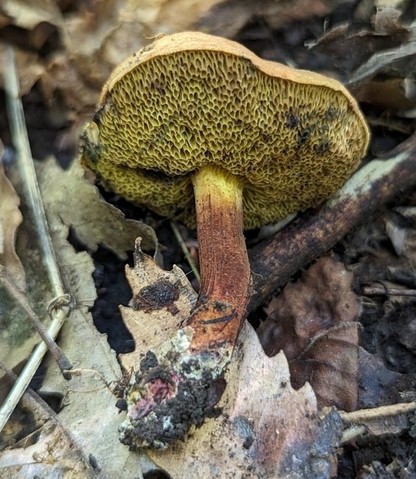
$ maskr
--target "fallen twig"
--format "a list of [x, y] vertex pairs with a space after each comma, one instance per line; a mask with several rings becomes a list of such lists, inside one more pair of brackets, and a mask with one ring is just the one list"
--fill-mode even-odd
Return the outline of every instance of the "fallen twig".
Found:
[[[65, 291], [51, 240], [35, 171], [28, 138], [19, 88], [19, 84], [12, 47], [7, 47], [6, 62], [4, 70], [4, 80], [10, 119], [10, 127], [15, 147], [17, 151], [17, 162], [23, 183], [26, 189], [26, 198], [32, 214], [38, 236], [42, 256], [49, 278], [53, 293], [58, 298], [65, 297]], [[5, 401], [0, 408], [0, 432], [6, 423], [39, 366], [49, 348], [43, 340], [34, 350]], [[43, 336], [51, 338], [47, 342], [51, 344], [58, 334], [68, 315], [68, 308], [54, 308], [51, 315], [53, 321]], [[68, 369], [72, 367], [68, 359], [60, 363], [61, 368]], [[57, 347], [52, 346], [52, 349], [58, 352]]]
[[289, 280], [294, 273], [327, 251], [343, 238], [348, 231], [357, 226], [399, 193], [416, 184], [416, 132], [385, 157], [371, 161], [355, 173], [339, 192], [323, 205], [319, 211], [304, 215], [268, 239], [259, 243], [251, 249], [250, 254], [253, 293], [248, 308], [250, 312], [261, 305]]
[[175, 223], [172, 221], [170, 221], [170, 225], [172, 230], [179, 245], [197, 281], [200, 282], [200, 274], [198, 269], [192, 257], [186, 244], [185, 243], [179, 230]]
[[366, 296], [384, 296], [388, 297], [393, 296], [416, 297], [416, 289], [402, 288], [388, 287], [383, 284], [380, 285], [369, 285], [365, 286], [361, 289], [361, 293]]
[[364, 434], [371, 433], [371, 425], [378, 422], [382, 421], [382, 431], [386, 434], [394, 431], [397, 435], [397, 421], [390, 424], [387, 419], [414, 412], [416, 409], [416, 401], [408, 403], [400, 403], [384, 406], [368, 409], [357, 410], [352, 412], [338, 411], [343, 421], [345, 426], [350, 426], [344, 432], [340, 441], [341, 445], [351, 441]]
[[400, 403], [368, 409], [363, 409], [350, 412], [339, 411], [339, 413], [344, 422], [345, 423], [350, 424], [365, 423], [366, 421], [383, 418], [395, 416], [408, 413], [416, 410], [416, 401], [408, 403]]
[[47, 329], [29, 303], [27, 297], [17, 286], [2, 265], [0, 265], [0, 283], [16, 301], [26, 314], [31, 323], [46, 344], [49, 350], [55, 359], [59, 367], [63, 372], [68, 369], [72, 368], [71, 363], [65, 354], [48, 333]]

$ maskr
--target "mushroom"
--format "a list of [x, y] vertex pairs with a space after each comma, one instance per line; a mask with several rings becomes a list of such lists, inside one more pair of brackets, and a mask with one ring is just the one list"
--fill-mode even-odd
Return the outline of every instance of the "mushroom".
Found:
[[[103, 88], [98, 108], [92, 122], [87, 125], [82, 136], [82, 163], [95, 172], [104, 186], [138, 205], [144, 205], [160, 215], [178, 218], [191, 227], [196, 226], [199, 245], [201, 283], [197, 305], [186, 325], [193, 331], [186, 351], [174, 364], [166, 365], [156, 361], [158, 374], [145, 368], [126, 393], [130, 424], [123, 429], [122, 440], [135, 447], [146, 445], [164, 447], [173, 440], [184, 435], [192, 424], [200, 424], [221, 396], [219, 380], [223, 377], [241, 326], [249, 296], [250, 270], [243, 231], [277, 221], [294, 212], [317, 206], [339, 189], [357, 167], [368, 147], [369, 131], [355, 100], [340, 82], [313, 72], [298, 70], [260, 58], [236, 42], [202, 33], [187, 32], [161, 37], [123, 62], [116, 68]], [[195, 404], [202, 393], [201, 408], [185, 426], [180, 424], [178, 408], [187, 411], [191, 407], [183, 397], [189, 396]], [[170, 393], [156, 400], [155, 374]], [[138, 403], [147, 405], [138, 413]], [[201, 377], [206, 379], [201, 393]], [[189, 394], [179, 394], [186, 387]]]

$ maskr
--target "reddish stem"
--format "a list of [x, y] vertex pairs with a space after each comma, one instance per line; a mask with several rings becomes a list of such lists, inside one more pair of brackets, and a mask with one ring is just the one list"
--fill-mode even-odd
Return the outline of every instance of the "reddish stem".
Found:
[[194, 351], [207, 350], [226, 345], [234, 346], [244, 317], [249, 296], [250, 270], [243, 231], [242, 188], [237, 178], [217, 168], [204, 167], [194, 175], [194, 184], [201, 277], [201, 284], [198, 305], [188, 324], [194, 328], [194, 334], [191, 347]]

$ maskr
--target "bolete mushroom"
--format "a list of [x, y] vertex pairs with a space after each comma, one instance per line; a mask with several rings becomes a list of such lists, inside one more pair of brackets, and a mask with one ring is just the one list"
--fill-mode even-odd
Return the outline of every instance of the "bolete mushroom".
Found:
[[[192, 337], [186, 352], [170, 373], [156, 361], [159, 373], [141, 374], [142, 387], [133, 386], [126, 392], [131, 426], [123, 428], [123, 440], [133, 446], [148, 445], [161, 447], [184, 434], [192, 423], [199, 424], [220, 395], [214, 398], [210, 387], [223, 375], [241, 326], [249, 296], [250, 272], [243, 231], [279, 220], [291, 213], [317, 206], [336, 191], [355, 170], [366, 151], [370, 133], [355, 100], [340, 82], [313, 72], [293, 69], [281, 64], [261, 59], [241, 45], [229, 40], [201, 33], [187, 32], [162, 37], [133, 55], [116, 68], [103, 88], [97, 112], [83, 134], [82, 162], [95, 173], [105, 186], [138, 205], [144, 205], [160, 215], [179, 218], [192, 228], [196, 223], [199, 246], [201, 281], [198, 304], [186, 325], [192, 327]], [[181, 411], [189, 411], [203, 395], [198, 413], [190, 413], [189, 425], [178, 424], [180, 413], [172, 419], [179, 401], [185, 401]], [[155, 393], [155, 376], [170, 394]], [[159, 425], [150, 427], [146, 420]], [[198, 394], [191, 392], [196, 384]], [[152, 391], [144, 385], [152, 383]]]

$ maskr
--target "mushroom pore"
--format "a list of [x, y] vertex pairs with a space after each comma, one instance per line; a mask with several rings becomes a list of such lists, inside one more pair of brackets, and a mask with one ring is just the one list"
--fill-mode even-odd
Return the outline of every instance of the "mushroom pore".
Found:
[[144, 205], [163, 216], [176, 217], [197, 230], [200, 256], [201, 282], [198, 305], [188, 322], [194, 331], [190, 349], [193, 354], [210, 351], [218, 347], [233, 347], [241, 325], [249, 295], [250, 272], [243, 231], [279, 220], [291, 213], [317, 206], [336, 191], [355, 170], [366, 151], [370, 133], [355, 101], [341, 83], [313, 72], [303, 71], [261, 59], [242, 46], [232, 41], [196, 32], [187, 32], [160, 38], [123, 62], [105, 84], [94, 120], [84, 129], [82, 155], [84, 165], [94, 171], [105, 186], [138, 205]]

